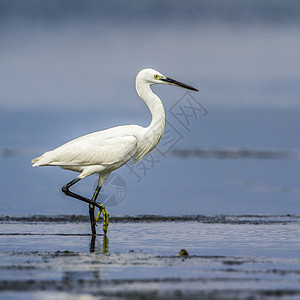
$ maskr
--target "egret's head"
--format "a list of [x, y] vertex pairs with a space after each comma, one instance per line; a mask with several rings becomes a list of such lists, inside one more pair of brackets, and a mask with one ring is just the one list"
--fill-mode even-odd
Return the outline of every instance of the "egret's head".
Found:
[[170, 78], [163, 75], [159, 72], [149, 68], [148, 69], [144, 69], [142, 70], [138, 73], [136, 82], [142, 81], [148, 83], [149, 85], [156, 84], [165, 84], [178, 86], [184, 88], [195, 91], [199, 91], [197, 89], [190, 86], [186, 84], [182, 83]]

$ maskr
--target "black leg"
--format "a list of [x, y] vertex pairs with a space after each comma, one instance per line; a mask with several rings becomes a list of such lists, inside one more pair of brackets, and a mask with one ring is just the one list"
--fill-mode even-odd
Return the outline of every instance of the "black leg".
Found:
[[90, 253], [95, 252], [95, 247], [96, 235], [92, 235], [90, 247], [90, 252], [92, 252]]
[[94, 205], [90, 204], [89, 207], [89, 211], [90, 219], [91, 227], [92, 235], [96, 235], [96, 225], [94, 213], [95, 208]]
[[89, 206], [90, 212], [90, 216], [92, 232], [93, 235], [96, 234], [95, 224], [94, 211], [94, 206], [98, 207], [101, 211], [104, 207], [104, 206], [96, 201], [98, 195], [100, 191], [100, 187], [97, 187], [92, 199], [92, 200], [77, 194], [70, 191], [71, 190], [68, 189], [82, 179], [78, 178], [76, 178], [64, 186], [62, 188], [63, 193], [67, 195], [68, 196], [72, 197], [87, 203], [90, 204], [90, 208]]
[[79, 178], [76, 178], [64, 186], [62, 188], [63, 193], [69, 196], [80, 200], [89, 204], [91, 204], [101, 209], [103, 208], [103, 205], [97, 202], [93, 202], [93, 201], [87, 198], [77, 194], [70, 191], [69, 188], [82, 179]]
[[[91, 204], [89, 206], [89, 211], [90, 219], [92, 234], [95, 235], [96, 235], [96, 224], [94, 212], [95, 208], [95, 206]], [[96, 202], [96, 200], [100, 191], [101, 187], [97, 186], [97, 187], [92, 198], [92, 202]]]

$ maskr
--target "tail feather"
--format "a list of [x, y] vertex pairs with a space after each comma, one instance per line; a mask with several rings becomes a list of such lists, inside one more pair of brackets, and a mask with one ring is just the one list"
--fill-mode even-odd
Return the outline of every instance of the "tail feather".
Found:
[[37, 164], [39, 161], [41, 157], [40, 155], [39, 157], [37, 157], [31, 160], [33, 161], [30, 161], [34, 164], [32, 165], [33, 167], [37, 166]]
[[46, 152], [40, 156], [33, 159], [32, 160], [33, 165], [32, 165], [33, 167], [40, 166], [44, 166], [49, 164], [50, 162], [51, 164], [52, 159], [51, 154], [49, 157], [49, 153], [53, 152], [52, 151], [48, 151]]
[[39, 161], [40, 157], [36, 157], [38, 158], [31, 159], [33, 160], [31, 161], [33, 164]]

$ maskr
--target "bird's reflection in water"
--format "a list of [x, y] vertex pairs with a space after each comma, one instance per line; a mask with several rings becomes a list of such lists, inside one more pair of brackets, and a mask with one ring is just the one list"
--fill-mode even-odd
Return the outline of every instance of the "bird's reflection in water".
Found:
[[[102, 247], [102, 253], [104, 254], [108, 254], [109, 252], [109, 240], [107, 236], [103, 236]], [[96, 235], [92, 235], [91, 240], [90, 247], [90, 251], [91, 253], [95, 252], [96, 237], [97, 237]], [[101, 249], [101, 246], [100, 247]]]
[[104, 254], [108, 254], [109, 252], [109, 238], [108, 240], [107, 236], [105, 236], [103, 237], [102, 252]]
[[[91, 280], [92, 281], [97, 280], [101, 280], [100, 274], [101, 266], [101, 261], [105, 260], [105, 256], [97, 254], [109, 254], [109, 239], [105, 236], [98, 235], [99, 242], [96, 244], [97, 235], [92, 235], [91, 240], [90, 249], [90, 253], [96, 253], [96, 255], [91, 255], [90, 268], [86, 269], [86, 264], [84, 270], [66, 271], [62, 273], [62, 285], [68, 286], [72, 283], [77, 282], [82, 282]], [[102, 244], [101, 243], [101, 237], [103, 237]]]

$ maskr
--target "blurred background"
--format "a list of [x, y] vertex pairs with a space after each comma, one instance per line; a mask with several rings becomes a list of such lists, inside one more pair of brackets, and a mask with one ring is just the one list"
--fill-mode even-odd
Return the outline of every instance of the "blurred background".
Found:
[[[107, 204], [112, 215], [160, 214], [165, 215], [206, 214], [300, 214], [299, 152], [300, 108], [300, 2], [291, 0], [205, 1], [162, 0], [158, 1], [96, 1], [0, 0], [0, 150], [1, 182], [0, 210], [2, 215], [63, 214], [89, 214], [87, 205], [61, 194], [61, 186], [72, 180], [78, 174], [52, 167], [31, 168], [31, 159], [80, 135], [118, 125], [129, 124], [149, 125], [151, 114], [135, 92], [135, 77], [140, 69], [151, 67], [170, 77], [198, 88], [200, 93], [187, 93], [183, 89], [166, 86], [155, 86], [153, 90], [161, 97], [166, 109], [167, 129], [160, 147], [138, 165], [126, 166], [113, 173], [100, 195]], [[73, 190], [90, 197], [97, 182], [96, 175], [82, 181]], [[179, 111], [189, 115], [184, 119], [180, 119]]]

